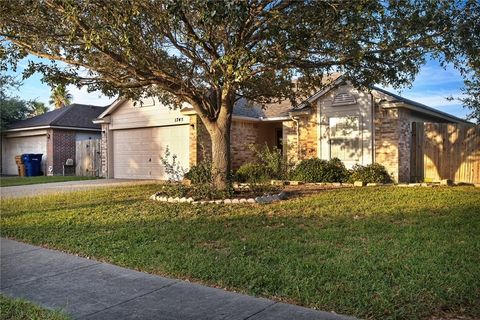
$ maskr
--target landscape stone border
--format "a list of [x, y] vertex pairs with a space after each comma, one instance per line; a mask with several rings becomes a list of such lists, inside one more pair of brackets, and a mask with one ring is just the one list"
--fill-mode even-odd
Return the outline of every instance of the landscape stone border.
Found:
[[202, 204], [246, 204], [244, 203], [253, 204], [257, 203], [260, 204], [267, 204], [287, 199], [287, 194], [283, 191], [279, 192], [281, 193], [270, 195], [258, 196], [254, 198], [238, 198], [210, 200], [204, 200], [196, 201], [191, 197], [188, 198], [184, 197], [167, 197], [156, 193], [149, 197], [152, 200], [163, 202], [174, 203], [179, 203]]
[[[150, 200], [172, 203], [210, 204], [268, 204], [288, 199], [286, 191], [281, 191], [280, 193], [276, 194], [260, 196], [253, 198], [233, 198], [210, 200], [195, 200], [191, 197], [188, 198], [184, 197], [169, 197], [156, 193], [150, 196]], [[432, 182], [414, 183], [405, 183], [395, 184], [391, 183], [387, 184], [379, 183], [365, 183], [361, 181], [355, 181], [353, 184], [349, 183], [306, 183], [299, 181], [290, 181], [272, 180], [272, 185], [297, 186], [303, 185], [308, 186], [316, 185], [317, 186], [324, 186], [337, 188], [346, 187], [371, 187], [384, 186], [407, 187], [420, 187], [457, 186], [468, 185], [476, 187], [480, 187], [480, 184], [456, 183], [448, 179], [444, 179], [444, 180]], [[249, 184], [243, 183], [236, 186], [239, 189], [247, 189]]]

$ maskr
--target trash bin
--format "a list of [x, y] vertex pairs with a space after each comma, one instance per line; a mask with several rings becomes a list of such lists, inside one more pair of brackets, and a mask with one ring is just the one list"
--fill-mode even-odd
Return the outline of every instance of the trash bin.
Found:
[[25, 175], [25, 167], [23, 163], [22, 157], [21, 155], [17, 155], [16, 157], [15, 155], [15, 161], [17, 165], [18, 173], [20, 177], [24, 177]]
[[34, 164], [32, 162], [32, 156], [34, 156], [34, 154], [23, 154], [22, 156], [22, 160], [24, 164], [25, 168], [25, 176], [29, 177], [34, 176], [34, 167], [33, 169]]
[[42, 174], [41, 169], [41, 163], [43, 154], [33, 154], [31, 158], [31, 160], [33, 167], [34, 176], [39, 176]]

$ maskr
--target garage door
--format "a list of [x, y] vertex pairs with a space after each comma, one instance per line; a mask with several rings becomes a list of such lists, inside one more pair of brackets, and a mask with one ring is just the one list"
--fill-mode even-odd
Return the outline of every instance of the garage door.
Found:
[[15, 155], [20, 155], [26, 153], [43, 154], [42, 165], [42, 171], [46, 172], [45, 171], [45, 166], [47, 143], [46, 135], [41, 135], [37, 136], [8, 138], [3, 139], [4, 146], [3, 147], [4, 152], [2, 156], [2, 169], [4, 174], [13, 175], [17, 175], [18, 172], [15, 160]]
[[166, 180], [169, 178], [165, 173], [161, 158], [165, 156], [167, 145], [171, 154], [177, 155], [177, 160], [183, 169], [188, 170], [189, 164], [189, 125], [183, 125], [177, 126], [160, 127], [136, 129], [118, 130], [113, 131], [113, 168], [115, 178], [138, 179], [157, 179]]

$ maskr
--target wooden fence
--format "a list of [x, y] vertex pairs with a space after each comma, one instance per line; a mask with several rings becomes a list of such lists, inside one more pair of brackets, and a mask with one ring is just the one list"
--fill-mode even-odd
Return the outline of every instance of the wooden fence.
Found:
[[99, 176], [101, 165], [101, 139], [94, 139], [92, 140], [87, 140], [77, 141], [76, 144], [75, 174], [78, 176]]
[[412, 128], [411, 165], [411, 181], [436, 181], [444, 179], [449, 179], [457, 182], [476, 183], [480, 183], [480, 126], [472, 126], [460, 124], [430, 123], [423, 123], [415, 122]]

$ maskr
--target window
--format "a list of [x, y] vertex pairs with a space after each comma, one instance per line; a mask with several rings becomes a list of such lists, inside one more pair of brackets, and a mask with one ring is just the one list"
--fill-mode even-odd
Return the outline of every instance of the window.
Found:
[[360, 132], [360, 122], [358, 116], [352, 116], [348, 117], [333, 117], [329, 118], [330, 138], [330, 158], [338, 158], [343, 161], [359, 161], [361, 155]]

